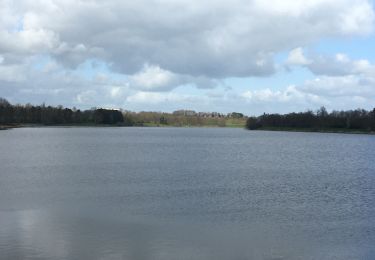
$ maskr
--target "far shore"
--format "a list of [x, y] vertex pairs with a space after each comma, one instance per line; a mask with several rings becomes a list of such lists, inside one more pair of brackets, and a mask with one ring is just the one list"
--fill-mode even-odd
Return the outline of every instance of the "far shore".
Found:
[[319, 133], [328, 133], [349, 134], [360, 134], [375, 135], [375, 131], [367, 131], [355, 129], [326, 128], [326, 129], [306, 128], [291, 128], [271, 127], [262, 127], [260, 128], [248, 131], [271, 131], [292, 132], [298, 132]]
[[174, 128], [245, 128], [245, 125], [228, 125], [224, 126], [212, 125], [175, 125], [161, 124], [145, 123], [147, 124], [139, 125], [133, 125], [131, 126], [119, 124], [29, 124], [7, 125], [0, 125], [0, 130], [7, 130], [15, 128], [37, 128], [60, 127], [71, 127], [73, 128], [78, 127], [76, 128], [83, 127], [143, 127], [148, 128], [152, 127], [169, 128], [167, 127]]
[[[232, 125], [228, 126], [206, 125], [180, 125], [150, 124], [129, 126], [118, 124], [55, 124], [51, 125], [39, 124], [8, 124], [6, 125], [0, 125], [0, 130], [9, 130], [15, 128], [50, 128], [56, 127], [69, 128], [92, 127], [143, 127], [147, 128], [149, 127], [153, 127], [168, 128], [166, 127], [175, 128], [241, 128], [245, 129], [245, 126], [239, 125], [234, 126]], [[331, 129], [329, 128], [325, 129], [291, 128], [269, 127], [262, 127], [257, 129], [247, 131], [254, 131], [293, 132], [321, 133], [326, 133], [349, 134], [358, 134], [375, 135], [375, 131], [367, 131], [352, 129]]]
[[0, 130], [9, 130], [9, 129], [22, 127], [21, 125], [17, 125], [13, 124], [1, 125], [0, 123]]

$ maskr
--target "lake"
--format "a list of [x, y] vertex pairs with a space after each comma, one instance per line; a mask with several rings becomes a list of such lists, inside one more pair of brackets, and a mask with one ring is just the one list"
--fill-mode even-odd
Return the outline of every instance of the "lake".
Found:
[[375, 259], [375, 136], [363, 135], [251, 131], [240, 129], [217, 128], [22, 128], [0, 132], [0, 259], [234, 259]]

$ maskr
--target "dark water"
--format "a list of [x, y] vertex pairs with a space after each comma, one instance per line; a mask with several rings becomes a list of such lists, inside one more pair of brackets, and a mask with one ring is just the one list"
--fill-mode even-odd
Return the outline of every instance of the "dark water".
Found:
[[0, 132], [0, 259], [240, 259], [375, 259], [375, 136], [357, 135], [245, 131], [241, 129], [129, 128], [25, 128]]

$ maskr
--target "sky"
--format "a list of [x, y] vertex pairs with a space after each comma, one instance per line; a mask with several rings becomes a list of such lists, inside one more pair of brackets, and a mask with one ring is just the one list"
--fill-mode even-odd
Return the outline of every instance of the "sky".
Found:
[[135, 111], [160, 111], [169, 112], [181, 109], [227, 113], [235, 111], [251, 115], [266, 113], [283, 113], [315, 110], [324, 105], [328, 110], [369, 109], [375, 108], [375, 36], [374, 31], [375, 17], [374, 2], [369, 0], [209, 0], [105, 0], [0, 0], [0, 96], [14, 104], [21, 103], [60, 105], [85, 109], [93, 107], [118, 108]]

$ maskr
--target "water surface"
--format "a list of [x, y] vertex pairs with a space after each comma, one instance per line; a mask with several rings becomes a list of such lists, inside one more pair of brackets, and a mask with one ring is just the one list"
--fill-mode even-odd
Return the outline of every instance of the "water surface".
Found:
[[0, 132], [0, 259], [375, 259], [375, 136], [364, 135], [248, 131], [240, 129], [190, 128], [24, 128]]

